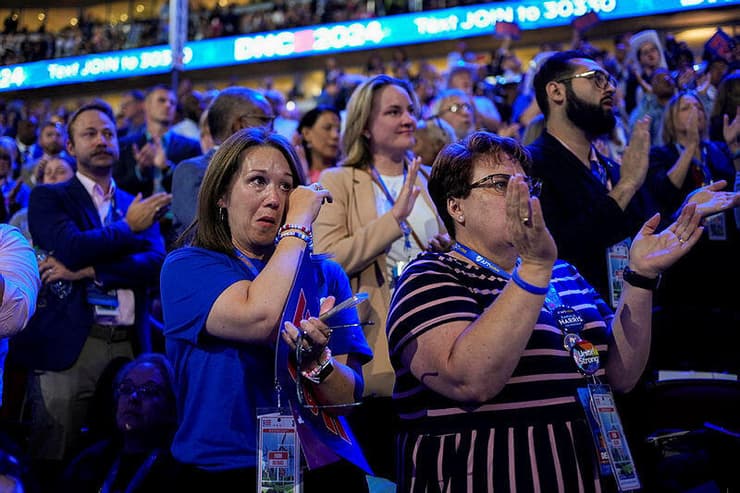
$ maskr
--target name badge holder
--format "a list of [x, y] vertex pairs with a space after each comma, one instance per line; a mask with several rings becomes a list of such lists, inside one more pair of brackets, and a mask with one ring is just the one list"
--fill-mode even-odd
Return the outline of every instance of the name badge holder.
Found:
[[268, 491], [277, 491], [289, 493], [300, 493], [302, 484], [301, 455], [300, 440], [297, 430], [296, 418], [289, 406], [283, 406], [281, 402], [281, 395], [282, 389], [277, 374], [277, 363], [278, 357], [276, 350], [274, 388], [276, 396], [277, 406], [273, 408], [257, 408], [258, 434], [257, 493]]
[[101, 321], [113, 321], [117, 319], [120, 313], [119, 308], [119, 303], [116, 289], [104, 291], [94, 283], [87, 285], [87, 300], [94, 308], [96, 320]]
[[284, 409], [258, 409], [258, 465], [257, 492], [272, 491], [277, 491], [289, 493], [301, 493], [300, 442], [296, 427], [295, 419], [290, 410]]
[[632, 491], [640, 488], [641, 486], [610, 386], [599, 382], [595, 375], [600, 365], [600, 357], [594, 344], [582, 339], [571, 348], [571, 355], [580, 373], [590, 379], [590, 383], [583, 387], [578, 389], [578, 398], [584, 409], [597, 451], [597, 457], [600, 467], [601, 476], [613, 475], [619, 491]]
[[613, 245], [606, 250], [609, 290], [609, 301], [612, 308], [616, 309], [623, 290], [623, 279], [622, 274], [629, 261], [629, 251], [632, 239], [628, 238]]

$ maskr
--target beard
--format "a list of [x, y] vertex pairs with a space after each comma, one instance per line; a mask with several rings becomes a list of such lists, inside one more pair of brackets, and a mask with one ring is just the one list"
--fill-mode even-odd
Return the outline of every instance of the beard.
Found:
[[616, 118], [612, 109], [604, 109], [600, 104], [592, 104], [578, 97], [569, 85], [566, 88], [566, 115], [576, 126], [592, 138], [611, 133], [616, 124]]

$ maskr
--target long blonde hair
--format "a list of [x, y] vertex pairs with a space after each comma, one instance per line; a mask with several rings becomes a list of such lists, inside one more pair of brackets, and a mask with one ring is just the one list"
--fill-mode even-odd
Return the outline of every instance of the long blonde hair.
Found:
[[373, 98], [378, 91], [386, 86], [395, 85], [403, 89], [409, 96], [415, 108], [415, 117], [419, 117], [419, 104], [418, 99], [410, 83], [406, 81], [382, 74], [369, 79], [356, 88], [348, 101], [346, 119], [346, 126], [341, 141], [343, 153], [346, 157], [341, 165], [362, 168], [369, 167], [372, 161], [372, 156], [369, 139], [365, 135], [372, 110]]

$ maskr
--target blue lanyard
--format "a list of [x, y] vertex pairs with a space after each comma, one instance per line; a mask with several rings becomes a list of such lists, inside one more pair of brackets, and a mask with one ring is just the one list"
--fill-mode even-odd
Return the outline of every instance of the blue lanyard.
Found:
[[[457, 242], [452, 245], [452, 249], [470, 260], [480, 267], [487, 269], [509, 281], [511, 275], [499, 265], [493, 262], [473, 249]], [[550, 312], [559, 306], [562, 306], [562, 302], [557, 292], [551, 282], [548, 285], [548, 291], [545, 297], [545, 305]], [[522, 259], [517, 258], [516, 265], [518, 267]]]
[[243, 262], [253, 275], [255, 279], [259, 275], [260, 271], [259, 271], [252, 262], [257, 259], [252, 259], [247, 256], [243, 253], [237, 248], [234, 248], [235, 255], [245, 262]]
[[[371, 170], [372, 176], [380, 187], [392, 207], [395, 203], [395, 201], [390, 192], [376, 168], [372, 165]], [[400, 222], [400, 227], [404, 235], [404, 249], [408, 252], [411, 248], [410, 237], [412, 230], [410, 226], [406, 220]], [[407, 167], [405, 163], [403, 169], [404, 183], [405, 183], [407, 175]], [[421, 244], [419, 247], [423, 249]]]

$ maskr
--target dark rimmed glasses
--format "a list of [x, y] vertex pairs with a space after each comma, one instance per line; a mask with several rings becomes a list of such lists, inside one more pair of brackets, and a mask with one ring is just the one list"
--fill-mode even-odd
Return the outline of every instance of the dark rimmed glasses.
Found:
[[[470, 184], [468, 189], [483, 188], [490, 189], [500, 195], [505, 195], [506, 193], [509, 181], [513, 175], [507, 174], [490, 174]], [[539, 179], [529, 177], [525, 177], [525, 181], [528, 185], [529, 189], [529, 193], [531, 197], [536, 197], [540, 195], [542, 184]]]
[[610, 85], [615, 88], [617, 87], [617, 80], [611, 75], [603, 71], [597, 70], [591, 70], [586, 72], [559, 79], [555, 81], [560, 83], [579, 78], [584, 78], [593, 81], [597, 88], [601, 90], [606, 89], [607, 85]]
[[162, 397], [165, 395], [165, 391], [161, 386], [153, 384], [146, 384], [139, 386], [126, 382], [122, 382], [116, 389], [117, 396], [125, 396], [129, 397], [136, 393], [141, 399], [153, 399]]
[[248, 113], [246, 114], [240, 115], [239, 119], [245, 118], [249, 118], [253, 119], [258, 120], [262, 122], [262, 126], [272, 129], [274, 124], [274, 120], [276, 119], [276, 116], [272, 115], [259, 114], [253, 113]]

